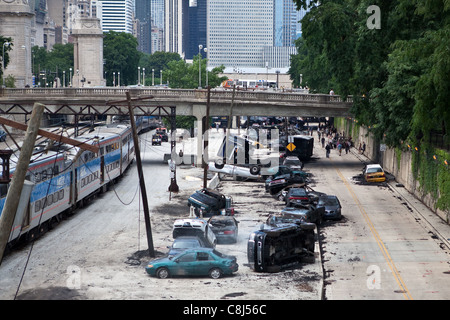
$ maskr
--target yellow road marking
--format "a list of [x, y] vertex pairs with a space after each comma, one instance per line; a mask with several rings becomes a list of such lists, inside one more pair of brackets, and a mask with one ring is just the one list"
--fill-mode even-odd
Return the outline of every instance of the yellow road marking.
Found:
[[367, 213], [354, 192], [348, 182], [342, 174], [340, 170], [335, 166], [334, 167], [337, 173], [346, 186], [364, 218], [372, 233], [385, 259], [389, 266], [394, 277], [404, 296], [408, 300], [413, 300], [411, 295], [397, 269], [390, 255], [381, 238], [369, 217]]

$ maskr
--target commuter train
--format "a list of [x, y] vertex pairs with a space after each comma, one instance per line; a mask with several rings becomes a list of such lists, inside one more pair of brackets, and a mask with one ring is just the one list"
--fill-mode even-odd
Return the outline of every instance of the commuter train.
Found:
[[[78, 207], [82, 207], [93, 195], [106, 191], [111, 183], [123, 174], [133, 161], [135, 157], [135, 150], [131, 127], [126, 124], [115, 124], [97, 127], [95, 131], [79, 136], [73, 139], [84, 143], [99, 146], [98, 154], [72, 146], [62, 144], [53, 146], [50, 150], [44, 150], [45, 146], [36, 146], [35, 151], [31, 159], [14, 222], [8, 241], [9, 248], [22, 239], [31, 240], [37, 237], [60, 221], [64, 216], [72, 213]], [[0, 216], [5, 203], [8, 186], [4, 184], [0, 186]], [[13, 153], [10, 160], [10, 177], [13, 176], [17, 159]]]

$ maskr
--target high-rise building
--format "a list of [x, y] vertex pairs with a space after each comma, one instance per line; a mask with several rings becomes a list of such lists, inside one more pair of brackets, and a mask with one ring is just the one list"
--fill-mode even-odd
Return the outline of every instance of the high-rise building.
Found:
[[293, 46], [294, 41], [296, 37], [297, 13], [296, 6], [292, 0], [274, 0], [274, 42], [273, 46], [278, 47], [288, 47]]
[[188, 29], [188, 23], [187, 15], [189, 3], [185, 0], [165, 0], [165, 24], [164, 28], [165, 44], [165, 51], [170, 52], [175, 52], [180, 54], [180, 56], [184, 58], [185, 54], [185, 50], [187, 38], [186, 34]]
[[294, 42], [298, 36], [298, 12], [293, 0], [209, 0], [207, 9], [208, 25], [208, 51], [209, 67], [221, 66], [237, 68], [284, 68], [290, 66], [290, 55], [295, 53]]
[[151, 4], [151, 9], [152, 31], [152, 53], [159, 51], [165, 51], [164, 40], [164, 21], [165, 9], [164, 11], [165, 4], [165, 0], [150, 0]]
[[262, 54], [262, 48], [266, 46], [273, 46], [273, 25], [274, 21], [273, 6], [273, 0], [210, 0], [208, 10], [208, 52], [209, 66], [212, 67], [223, 65], [227, 67], [263, 67]]
[[133, 10], [134, 0], [97, 0], [95, 4], [97, 16], [100, 20], [103, 33], [104, 32], [113, 31], [120, 32], [133, 33]]
[[185, 59], [194, 59], [192, 58], [200, 53], [202, 54], [202, 58], [206, 58], [207, 54], [204, 49], [199, 51], [199, 46], [200, 44], [203, 48], [207, 48], [207, 0], [189, 0], [188, 14], [183, 17], [188, 19], [188, 31], [182, 35], [187, 37], [185, 52]]
[[135, 0], [135, 19], [139, 21], [139, 29], [137, 33], [138, 45], [138, 50], [145, 53], [152, 54], [151, 44], [152, 45], [151, 33], [152, 29], [151, 22], [151, 4], [150, 0]]

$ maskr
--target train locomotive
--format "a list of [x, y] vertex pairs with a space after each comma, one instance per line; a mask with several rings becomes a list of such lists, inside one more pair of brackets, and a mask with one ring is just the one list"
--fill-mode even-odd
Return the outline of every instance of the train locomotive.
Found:
[[[8, 247], [12, 247], [20, 240], [32, 240], [56, 224], [67, 215], [72, 213], [76, 208], [81, 207], [93, 196], [107, 190], [109, 185], [122, 175], [135, 159], [135, 150], [131, 126], [127, 124], [114, 124], [110, 125], [97, 127], [95, 131], [79, 136], [73, 139], [88, 144], [98, 145], [99, 149], [98, 154], [73, 146], [55, 143], [52, 148], [37, 145], [30, 162], [19, 204], [8, 242]], [[5, 203], [8, 185], [4, 184], [0, 186], [0, 217]], [[10, 177], [13, 176], [18, 158], [13, 154], [10, 159]]]

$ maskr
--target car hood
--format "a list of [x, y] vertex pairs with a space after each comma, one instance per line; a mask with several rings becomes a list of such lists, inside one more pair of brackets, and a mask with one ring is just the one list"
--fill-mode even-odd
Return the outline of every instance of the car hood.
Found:
[[150, 261], [149, 261], [148, 265], [153, 265], [163, 263], [167, 263], [173, 261], [173, 256], [169, 257], [167, 256], [165, 257], [154, 259]]

